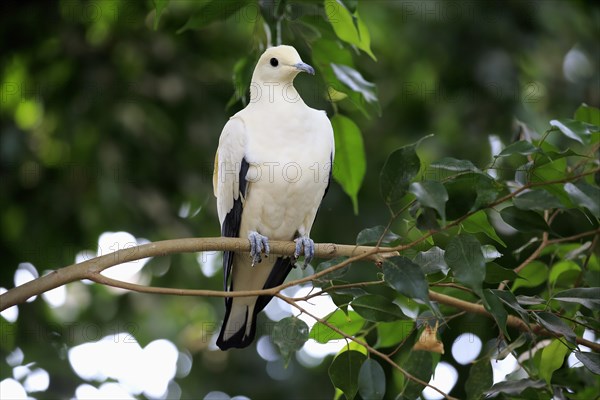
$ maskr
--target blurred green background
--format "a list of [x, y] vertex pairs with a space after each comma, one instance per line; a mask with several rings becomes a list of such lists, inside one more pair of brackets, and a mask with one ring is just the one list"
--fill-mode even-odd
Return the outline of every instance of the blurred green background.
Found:
[[[102, 233], [123, 231], [151, 241], [220, 235], [212, 191], [212, 163], [221, 129], [229, 117], [244, 106], [241, 101], [230, 101], [236, 89], [232, 80], [235, 63], [264, 46], [265, 33], [253, 7], [245, 7], [224, 22], [218, 21], [204, 28], [176, 33], [204, 2], [171, 0], [156, 31], [153, 27], [155, 13], [152, 1], [4, 1], [0, 3], [0, 250], [0, 287], [13, 288], [19, 263], [31, 263], [39, 273], [64, 266], [97, 251]], [[352, 244], [361, 229], [386, 223], [389, 215], [379, 195], [379, 172], [390, 151], [432, 133], [436, 136], [421, 145], [422, 158], [429, 161], [445, 156], [468, 159], [481, 167], [490, 161], [489, 135], [496, 135], [506, 144], [522, 133], [520, 121], [541, 133], [550, 118], [570, 117], [582, 102], [598, 107], [600, 103], [600, 6], [594, 1], [547, 0], [494, 2], [480, 1], [373, 1], [359, 2], [360, 15], [371, 33], [371, 48], [378, 61], [356, 51], [353, 62], [365, 78], [376, 84], [382, 115], [367, 117], [351, 106], [344, 110], [362, 129], [368, 168], [359, 197], [360, 214], [354, 215], [351, 202], [336, 183], [331, 186], [311, 235], [317, 241]], [[115, 293], [103, 287], [72, 283], [67, 290], [67, 301], [54, 308], [41, 299], [21, 306], [13, 323], [2, 317], [0, 380], [14, 375], [13, 364], [5, 360], [18, 346], [24, 354], [23, 365], [34, 362], [50, 374], [49, 389], [30, 394], [37, 398], [70, 398], [85, 380], [74, 373], [67, 352], [76, 345], [117, 332], [129, 331], [143, 347], [156, 339], [169, 339], [191, 362], [191, 371], [178, 364], [176, 386], [169, 386], [170, 397], [201, 398], [213, 390], [256, 398], [332, 398], [333, 392], [327, 373], [328, 361], [307, 369], [292, 359], [290, 373], [276, 378], [266, 370], [275, 363], [258, 356], [254, 346], [242, 352], [221, 353], [208, 348], [207, 331], [219, 326], [223, 312], [222, 300]], [[143, 282], [159, 286], [220, 289], [220, 270], [210, 277], [202, 273], [196, 255], [187, 254], [151, 260], [140, 273]], [[288, 1], [292, 18], [282, 21], [282, 40], [297, 47], [304, 60], [311, 64], [310, 32], [298, 21], [319, 16], [301, 15], [303, 9]], [[296, 81], [305, 103], [333, 114], [332, 106], [324, 100], [320, 79], [302, 75]], [[105, 253], [123, 245], [109, 241], [99, 247]], [[93, 325], [93, 338], [82, 333]]]

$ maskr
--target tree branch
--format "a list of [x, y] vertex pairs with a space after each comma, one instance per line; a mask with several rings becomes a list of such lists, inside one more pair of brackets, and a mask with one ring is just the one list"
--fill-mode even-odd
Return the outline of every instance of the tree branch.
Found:
[[[124, 263], [150, 257], [164, 256], [170, 254], [211, 251], [226, 251], [249, 252], [250, 248], [249, 242], [245, 239], [218, 237], [212, 238], [194, 238], [178, 239], [155, 242], [124, 249], [52, 271], [48, 274], [9, 290], [0, 296], [0, 311], [14, 305], [22, 303], [33, 296], [38, 295], [65, 284], [84, 279], [89, 279], [96, 282], [135, 291], [168, 294], [203, 296], [231, 297], [238, 296], [272, 295], [278, 290], [314, 279], [333, 271], [323, 271], [310, 277], [290, 282], [272, 289], [257, 291], [239, 292], [235, 294], [218, 291], [198, 291], [183, 289], [155, 288], [147, 287], [110, 279], [100, 274], [105, 269]], [[353, 261], [364, 259], [380, 262], [385, 258], [397, 254], [394, 249], [365, 246], [343, 245], [331, 243], [315, 244], [315, 258], [332, 258], [342, 256], [353, 257], [348, 263], [335, 266], [338, 270]], [[271, 255], [293, 256], [295, 249], [295, 243], [283, 241], [270, 241]]]
[[[430, 299], [446, 305], [472, 313], [483, 315], [490, 318], [494, 317], [481, 305], [469, 302], [436, 292], [429, 291], [429, 295]], [[507, 325], [518, 330], [526, 332], [533, 332], [538, 335], [545, 336], [551, 336], [555, 337], [556, 335], [540, 326], [541, 325], [531, 325], [519, 318], [513, 315], [508, 315], [507, 321]], [[600, 352], [600, 344], [588, 340], [581, 337], [576, 337], [576, 342], [592, 349], [596, 352]]]
[[[269, 295], [274, 296], [285, 288], [312, 281], [344, 267], [355, 261], [366, 259], [380, 263], [386, 257], [397, 255], [398, 251], [410, 248], [421, 242], [429, 236], [425, 235], [409, 244], [398, 246], [394, 248], [344, 245], [325, 243], [315, 245], [315, 258], [331, 258], [341, 256], [351, 257], [322, 271], [303, 278], [291, 281], [269, 289], [231, 292], [207, 290], [165, 288], [144, 286], [112, 279], [101, 274], [102, 271], [116, 265], [145, 258], [179, 253], [209, 251], [226, 251], [249, 252], [250, 248], [249, 242], [244, 239], [219, 237], [213, 238], [192, 238], [161, 241], [128, 248], [59, 269], [41, 277], [9, 290], [0, 296], [0, 311], [14, 305], [22, 303], [31, 297], [77, 280], [88, 279], [98, 283], [138, 292], [176, 295], [222, 297], [235, 297]], [[429, 290], [430, 299], [469, 312], [492, 317], [482, 305], [471, 303]], [[508, 315], [507, 325], [523, 331], [532, 331], [539, 335], [552, 336], [552, 333], [537, 325], [530, 325], [517, 317]], [[295, 250], [295, 242], [271, 241], [271, 254], [292, 256]], [[577, 343], [587, 346], [600, 353], [600, 345], [577, 336]], [[567, 238], [554, 239], [556, 242], [579, 238], [598, 233], [598, 229]]]

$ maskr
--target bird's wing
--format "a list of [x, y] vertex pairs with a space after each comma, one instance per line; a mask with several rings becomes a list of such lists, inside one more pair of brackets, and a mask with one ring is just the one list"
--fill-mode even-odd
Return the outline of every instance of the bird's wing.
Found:
[[330, 133], [331, 131], [330, 136], [331, 140], [330, 147], [331, 148], [330, 153], [329, 167], [327, 183], [323, 196], [323, 198], [325, 197], [328, 191], [331, 184], [331, 183], [334, 165], [335, 151], [335, 141], [333, 133], [333, 127], [332, 127], [330, 122], [329, 121]]
[[[213, 187], [217, 201], [217, 208], [221, 229], [222, 236], [229, 237], [239, 237], [244, 200], [248, 186], [246, 175], [248, 171], [248, 163], [245, 158], [247, 136], [243, 120], [238, 117], [233, 117], [227, 122], [220, 136], [219, 145], [215, 159], [215, 171], [213, 177]], [[224, 285], [227, 290], [233, 261], [233, 252], [224, 252]]]

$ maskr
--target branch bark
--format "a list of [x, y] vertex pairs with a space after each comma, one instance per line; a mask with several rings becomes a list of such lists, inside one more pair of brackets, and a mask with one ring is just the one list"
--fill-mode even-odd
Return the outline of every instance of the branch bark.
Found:
[[[137, 291], [168, 294], [216, 296], [223, 297], [250, 296], [275, 293], [272, 289], [257, 291], [239, 292], [235, 294], [218, 291], [191, 291], [180, 289], [158, 288], [149, 288], [129, 283], [117, 281], [106, 277], [100, 274], [105, 269], [124, 263], [150, 257], [164, 256], [170, 254], [211, 251], [226, 251], [249, 252], [250, 248], [249, 242], [245, 239], [218, 237], [211, 238], [192, 238], [178, 239], [155, 242], [124, 249], [62, 268], [56, 270], [46, 275], [9, 290], [0, 296], [0, 312], [13, 305], [22, 303], [33, 296], [41, 294], [55, 288], [78, 280], [89, 279], [95, 282]], [[353, 257], [380, 262], [387, 256], [397, 254], [394, 249], [366, 246], [344, 245], [329, 243], [315, 244], [315, 258], [332, 258], [342, 256]], [[283, 241], [270, 241], [271, 255], [292, 256], [295, 250], [295, 243]]]
[[[429, 296], [431, 300], [472, 313], [483, 315], [490, 318], [494, 317], [481, 305], [462, 300], [440, 293], [429, 291]], [[506, 322], [508, 326], [524, 332], [532, 332], [541, 336], [557, 336], [539, 325], [531, 325], [519, 318], [513, 315], [508, 315], [507, 322]], [[600, 344], [588, 340], [581, 337], [576, 337], [576, 342], [581, 345], [587, 346], [596, 352], [600, 352]]]

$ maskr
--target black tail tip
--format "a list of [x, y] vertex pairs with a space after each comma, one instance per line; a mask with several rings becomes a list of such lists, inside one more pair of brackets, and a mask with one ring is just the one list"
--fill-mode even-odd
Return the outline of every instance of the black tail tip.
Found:
[[240, 349], [248, 347], [252, 343], [254, 339], [254, 334], [247, 336], [244, 335], [244, 330], [239, 331], [231, 337], [226, 340], [223, 339], [223, 329], [218, 338], [216, 343], [220, 350], [224, 351], [233, 348], [238, 348]]
[[231, 348], [245, 348], [249, 346], [254, 340], [256, 331], [256, 317], [254, 317], [252, 323], [250, 331], [246, 334], [247, 329], [246, 323], [241, 326], [234, 334], [225, 339], [224, 338], [226, 331], [227, 319], [221, 328], [216, 344], [222, 350], [227, 350]]

